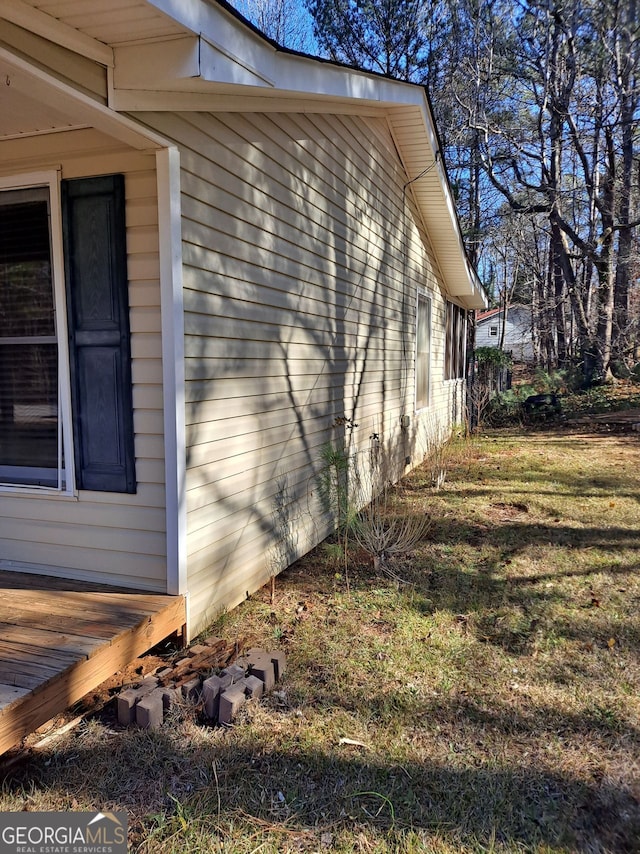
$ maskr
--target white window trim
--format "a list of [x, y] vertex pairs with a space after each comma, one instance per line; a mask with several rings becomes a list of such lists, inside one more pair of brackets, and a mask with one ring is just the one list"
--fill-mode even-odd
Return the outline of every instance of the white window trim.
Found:
[[21, 486], [17, 484], [0, 484], [0, 493], [13, 493], [41, 495], [53, 494], [71, 496], [75, 494], [74, 451], [67, 324], [66, 296], [64, 270], [63, 241], [60, 184], [60, 175], [58, 171], [50, 170], [39, 172], [24, 173], [8, 177], [0, 177], [0, 191], [32, 188], [37, 187], [47, 187], [49, 192], [51, 252], [56, 331], [58, 350], [58, 384], [59, 410], [62, 430], [58, 432], [64, 447], [59, 446], [59, 452], [64, 451], [64, 486], [48, 487]]
[[[163, 384], [165, 389], [172, 389], [173, 393], [164, 395], [165, 487], [166, 491], [167, 572], [167, 593], [188, 595], [187, 558], [185, 383], [183, 319], [183, 299], [180, 182], [180, 155], [177, 148], [169, 147], [156, 153], [156, 162], [160, 243], [160, 274], [163, 364]], [[190, 637], [190, 607], [187, 597], [187, 637]]]
[[[431, 406], [432, 398], [432, 379], [433, 375], [432, 368], [433, 328], [433, 300], [431, 294], [424, 289], [418, 288], [416, 296], [415, 327], [414, 383], [414, 408], [416, 413], [422, 412]], [[428, 370], [428, 390], [426, 403], [419, 406], [417, 398], [418, 390], [417, 384], [418, 376], [418, 313], [419, 301], [421, 297], [427, 300], [429, 304], [429, 331]]]
[[[468, 323], [468, 319], [465, 311], [465, 317], [463, 321], [464, 326], [462, 340], [462, 375], [460, 376], [445, 378], [443, 383], [462, 383], [466, 382], [466, 373], [465, 368], [467, 361], [467, 345]], [[464, 310], [464, 308], [458, 304], [452, 301], [447, 301], [445, 305], [447, 306], [450, 304]], [[447, 341], [447, 336], [446, 319], [445, 321], [445, 351], [446, 353]], [[443, 365], [443, 373], [444, 371], [445, 365]], [[445, 307], [445, 312], [448, 310]]]

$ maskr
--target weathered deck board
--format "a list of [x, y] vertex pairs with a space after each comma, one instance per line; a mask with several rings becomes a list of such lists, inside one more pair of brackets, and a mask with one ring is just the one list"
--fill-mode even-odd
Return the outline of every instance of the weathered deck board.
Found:
[[0, 704], [7, 705], [15, 700], [25, 696], [30, 693], [29, 689], [20, 688], [16, 686], [6, 685], [0, 683]]
[[41, 624], [40, 628], [34, 628], [30, 620], [19, 617], [9, 623], [0, 623], [0, 637], [3, 643], [8, 642], [25, 645], [35, 645], [42, 649], [62, 649], [86, 655], [88, 648], [92, 646], [96, 647], [101, 645], [104, 639], [96, 637], [91, 640], [91, 635], [75, 634], [62, 631], [58, 628], [53, 628], [53, 623], [48, 630]]
[[0, 753], [4, 752], [51, 717], [67, 708], [103, 681], [169, 635], [182, 629], [185, 623], [185, 597], [150, 594], [23, 573], [0, 572]]

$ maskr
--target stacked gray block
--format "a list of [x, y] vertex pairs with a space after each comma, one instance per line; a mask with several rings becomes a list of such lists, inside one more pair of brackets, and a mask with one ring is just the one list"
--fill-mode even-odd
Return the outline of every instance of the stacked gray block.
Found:
[[143, 680], [140, 686], [136, 688], [129, 688], [119, 694], [117, 698], [117, 711], [118, 723], [122, 726], [128, 726], [136, 721], [136, 704], [144, 697], [156, 689], [158, 685], [158, 679], [150, 677]]
[[218, 719], [219, 702], [220, 694], [233, 683], [230, 676], [224, 677], [213, 675], [203, 682], [203, 689], [204, 709], [206, 716], [215, 721]]
[[135, 707], [137, 725], [142, 728], [157, 728], [163, 723], [164, 709], [164, 689], [158, 688], [140, 699]]
[[285, 658], [283, 653], [271, 653], [259, 648], [252, 648], [245, 655], [238, 659], [236, 663], [246, 668], [250, 675], [254, 675], [264, 683], [264, 689], [265, 693], [273, 689], [276, 681], [284, 672], [285, 666]]
[[246, 701], [245, 687], [246, 687], [244, 678], [227, 689], [220, 697], [218, 715], [218, 723], [222, 725], [229, 725], [233, 720], [240, 709]]
[[215, 721], [219, 719], [220, 699], [223, 694], [236, 683], [244, 679], [245, 673], [244, 667], [235, 664], [222, 670], [219, 676], [215, 675], [204, 681], [203, 686], [204, 709], [206, 716]]
[[199, 699], [201, 686], [201, 679], [199, 676], [195, 676], [186, 683], [182, 685], [182, 694], [187, 700], [191, 700], [195, 702]]
[[246, 685], [245, 692], [250, 699], [257, 699], [261, 698], [264, 692], [264, 683], [257, 677], [253, 675], [249, 675], [245, 680]]
[[276, 682], [282, 678], [286, 667], [286, 657], [281, 651], [269, 652], [259, 648], [253, 648], [220, 673], [202, 681], [197, 674], [179, 688], [174, 684], [159, 686], [159, 679], [170, 680], [173, 669], [169, 667], [158, 672], [155, 677], [146, 677], [138, 687], [125, 689], [117, 696], [117, 713], [119, 725], [128, 726], [134, 723], [143, 728], [153, 728], [162, 724], [164, 710], [182, 702], [183, 697], [196, 702], [202, 697], [204, 713], [212, 722], [216, 721], [224, 725], [230, 724], [247, 698], [258, 699], [273, 688]]

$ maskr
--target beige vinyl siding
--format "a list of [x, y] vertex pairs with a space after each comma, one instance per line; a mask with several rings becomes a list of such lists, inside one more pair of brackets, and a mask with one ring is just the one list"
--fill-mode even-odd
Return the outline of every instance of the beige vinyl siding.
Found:
[[155, 156], [131, 152], [93, 130], [86, 129], [0, 144], [0, 173], [7, 175], [61, 166], [63, 179], [119, 172], [125, 176], [128, 263], [137, 491], [135, 495], [81, 491], [76, 498], [53, 494], [39, 495], [0, 491], [0, 565], [122, 585], [161, 592], [166, 590], [166, 557], [161, 336]]
[[[292, 554], [302, 554], [327, 534], [331, 524], [319, 509], [315, 477], [323, 444], [340, 440], [345, 430], [332, 426], [337, 417], [352, 417], [357, 424], [350, 439], [365, 460], [374, 432], [391, 452], [395, 473], [402, 472], [406, 456], [415, 464], [414, 361], [416, 297], [418, 286], [427, 290], [432, 298], [434, 324], [443, 320], [444, 303], [426, 235], [420, 235], [390, 133], [384, 121], [339, 116], [147, 113], [139, 118], [179, 144], [181, 153], [185, 331], [187, 459], [188, 571], [192, 632], [266, 581], [283, 554], [273, 528], [288, 524]], [[442, 376], [443, 336], [434, 327], [432, 380]], [[411, 415], [411, 430], [400, 431], [400, 415]], [[287, 505], [278, 521], [275, 507], [280, 497]], [[433, 397], [437, 406], [447, 405], [439, 388]]]

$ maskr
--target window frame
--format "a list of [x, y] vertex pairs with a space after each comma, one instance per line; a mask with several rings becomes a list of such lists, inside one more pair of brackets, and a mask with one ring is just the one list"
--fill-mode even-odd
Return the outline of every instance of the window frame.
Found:
[[468, 311], [463, 307], [447, 299], [445, 313], [445, 347], [444, 380], [448, 382], [466, 379], [466, 374], [468, 318]]
[[0, 192], [43, 188], [48, 191], [51, 268], [53, 291], [58, 372], [58, 482], [56, 486], [22, 485], [18, 483], [0, 483], [0, 493], [73, 496], [75, 492], [74, 446], [71, 405], [70, 372], [67, 329], [67, 320], [61, 203], [60, 176], [58, 170], [47, 170], [0, 177]]
[[[416, 298], [415, 356], [414, 386], [415, 394], [414, 404], [416, 413], [431, 406], [432, 391], [431, 386], [432, 370], [431, 372], [432, 350], [433, 315], [433, 301], [431, 295], [419, 288]], [[421, 314], [420, 309], [421, 299], [426, 304], [428, 312], [428, 348], [424, 353], [419, 350], [420, 342], [420, 331], [419, 327]], [[422, 369], [426, 371], [426, 400], [419, 400], [418, 395], [420, 386], [419, 379], [419, 373]], [[425, 363], [421, 368], [421, 363], [424, 358]]]

